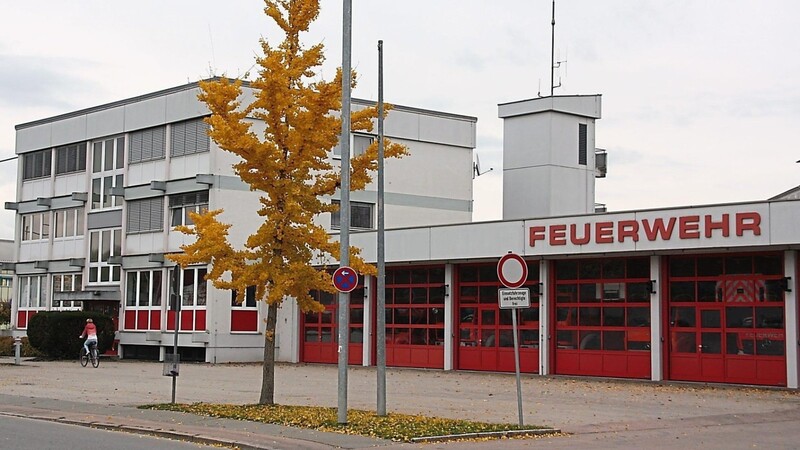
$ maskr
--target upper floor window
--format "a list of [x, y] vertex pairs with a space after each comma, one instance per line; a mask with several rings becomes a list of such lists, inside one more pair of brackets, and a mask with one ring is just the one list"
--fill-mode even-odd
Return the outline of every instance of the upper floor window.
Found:
[[19, 308], [27, 309], [46, 308], [46, 275], [37, 275], [33, 276], [18, 276], [19, 292], [18, 302]]
[[53, 290], [53, 308], [62, 309], [74, 309], [82, 307], [82, 302], [75, 300], [57, 300], [55, 293], [80, 291], [82, 288], [82, 273], [70, 273], [68, 274], [54, 274], [52, 280]]
[[22, 241], [45, 240], [49, 238], [50, 218], [50, 212], [42, 212], [38, 213], [26, 214], [22, 216]]
[[51, 176], [52, 154], [51, 149], [47, 149], [34, 152], [28, 153], [23, 156], [23, 180], [47, 177]]
[[204, 122], [202, 118], [171, 124], [170, 141], [170, 156], [175, 157], [204, 152], [210, 151], [210, 139], [207, 133], [209, 128], [208, 124]]
[[578, 124], [578, 161], [579, 165], [587, 165], [587, 124]]
[[156, 197], [147, 199], [131, 201], [127, 202], [127, 233], [133, 233], [156, 232], [163, 231], [164, 227], [164, 197]]
[[92, 209], [98, 209], [118, 207], [122, 205], [122, 199], [112, 195], [112, 187], [124, 187], [123, 173], [125, 142], [124, 136], [93, 142], [92, 169]]
[[54, 238], [58, 238], [78, 236], [84, 236], [84, 208], [73, 208], [54, 211]]
[[56, 174], [63, 174], [67, 173], [85, 171], [86, 169], [87, 150], [86, 143], [78, 143], [59, 147], [56, 148]]
[[121, 256], [121, 229], [107, 229], [105, 230], [90, 231], [90, 238], [89, 273], [89, 283], [103, 283], [120, 282], [121, 269], [119, 265], [112, 265], [108, 262], [111, 256]]
[[208, 191], [195, 192], [173, 195], [169, 197], [169, 203], [171, 219], [170, 226], [189, 225], [194, 224], [189, 216], [189, 212], [201, 213], [208, 209], [209, 203], [209, 196]]
[[165, 158], [166, 138], [166, 126], [161, 126], [131, 133], [129, 140], [129, 146], [128, 159], [129, 163], [136, 163]]
[[[373, 204], [357, 202], [350, 202], [350, 208], [351, 212], [350, 219], [350, 227], [354, 228], [373, 229]], [[332, 212], [331, 219], [331, 227], [336, 229], [340, 228], [340, 222], [341, 218], [340, 211]], [[331, 200], [335, 204], [340, 204], [340, 200]]]
[[[374, 137], [366, 135], [353, 134], [351, 142], [350, 155], [352, 157], [360, 155], [366, 152], [366, 149], [374, 142]], [[341, 147], [339, 143], [333, 149], [333, 153], [334, 157], [339, 158], [341, 157]]]

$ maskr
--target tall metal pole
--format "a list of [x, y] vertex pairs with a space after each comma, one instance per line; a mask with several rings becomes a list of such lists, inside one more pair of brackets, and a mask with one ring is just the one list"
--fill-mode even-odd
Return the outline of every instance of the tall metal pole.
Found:
[[171, 402], [174, 404], [176, 400], [176, 382], [178, 374], [178, 366], [179, 362], [178, 357], [178, 342], [181, 308], [181, 297], [179, 288], [181, 267], [180, 265], [175, 265], [173, 269], [172, 278], [172, 287], [171, 300], [174, 299], [174, 309], [175, 313], [174, 328], [174, 336], [171, 374], [172, 380], [172, 393]]
[[386, 416], [386, 366], [385, 313], [385, 233], [384, 210], [384, 120], [383, 85], [383, 40], [378, 40], [378, 158], [377, 165], [378, 175], [377, 187], [378, 191], [377, 204], [378, 221], [377, 240], [377, 268], [378, 272], [377, 285], [377, 410], [377, 416]]
[[551, 98], [554, 94], [554, 86], [555, 88], [554, 79], [554, 71], [555, 67], [554, 54], [554, 41], [555, 19], [555, 0], [552, 0], [552, 19], [551, 24], [552, 28], [551, 33], [551, 81], [550, 85], [551, 87], [550, 92]]
[[[340, 267], [349, 266], [350, 191], [350, 134], [351, 120], [350, 116], [351, 104], [351, 68], [352, 0], [343, 0], [343, 34], [342, 57], [342, 101], [341, 120], [342, 124], [340, 140], [341, 156], [340, 245]], [[349, 342], [349, 293], [340, 292], [338, 306], [338, 412], [338, 424], [347, 424], [347, 399], [348, 375], [347, 370]]]

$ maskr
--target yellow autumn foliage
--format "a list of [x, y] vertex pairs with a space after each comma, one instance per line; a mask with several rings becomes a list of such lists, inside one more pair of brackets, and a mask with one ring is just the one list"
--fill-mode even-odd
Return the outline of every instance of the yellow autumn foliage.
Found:
[[[211, 267], [207, 277], [219, 289], [234, 289], [242, 296], [248, 286], [256, 286], [256, 298], [278, 306], [286, 296], [295, 297], [302, 311], [319, 311], [324, 308], [308, 294], [314, 289], [335, 293], [329, 273], [310, 266], [313, 256], [320, 254], [339, 259], [339, 242], [332, 242], [326, 230], [312, 221], [316, 215], [335, 211], [338, 206], [329, 202], [341, 184], [341, 170], [331, 164], [331, 152], [338, 142], [342, 119], [336, 114], [342, 107], [341, 70], [332, 81], [324, 81], [317, 72], [324, 60], [322, 43], [304, 48], [299, 37], [319, 15], [319, 0], [266, 0], [264, 11], [284, 33], [285, 39], [275, 47], [264, 38], [260, 42], [263, 55], [257, 58], [258, 77], [248, 84], [255, 94], [252, 103], [243, 103], [243, 81], [222, 78], [201, 82], [199, 99], [210, 109], [210, 137], [221, 149], [237, 155], [241, 160], [232, 166], [236, 174], [255, 191], [261, 193], [258, 214], [263, 221], [240, 249], [232, 248], [228, 233], [231, 225], [220, 222], [221, 209], [191, 215], [195, 227], [177, 227], [180, 232], [197, 237], [194, 243], [181, 247], [184, 253], [169, 257], [181, 265], [208, 263]], [[371, 174], [377, 167], [377, 142], [365, 152], [351, 159], [351, 190], [363, 189], [372, 180]], [[371, 131], [378, 113], [376, 107], [368, 107], [351, 113], [351, 131]], [[375, 274], [375, 268], [361, 260], [357, 247], [350, 248], [350, 265], [361, 274]], [[408, 153], [404, 146], [385, 140], [385, 157], [402, 157]], [[264, 132], [257, 133], [252, 130], [252, 118], [263, 122]], [[351, 85], [355, 87], [356, 75], [351, 73]]]

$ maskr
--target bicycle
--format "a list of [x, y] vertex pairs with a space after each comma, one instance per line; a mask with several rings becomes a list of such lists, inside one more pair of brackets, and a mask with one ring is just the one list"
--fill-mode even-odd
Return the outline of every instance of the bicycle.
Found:
[[86, 367], [90, 360], [93, 367], [96, 368], [99, 366], [100, 361], [96, 342], [91, 342], [89, 345], [89, 350], [88, 354], [85, 350], [85, 347], [82, 347], [80, 353], [80, 362], [83, 367]]

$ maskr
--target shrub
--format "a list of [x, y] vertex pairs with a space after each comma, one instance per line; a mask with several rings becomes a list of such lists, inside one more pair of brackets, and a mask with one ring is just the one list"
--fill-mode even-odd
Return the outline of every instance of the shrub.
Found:
[[[0, 339], [0, 356], [15, 356], [14, 340], [12, 336], [2, 336]], [[42, 356], [41, 353], [31, 346], [27, 337], [23, 337], [21, 340], [22, 345], [21, 350], [21, 357], [35, 357]]]
[[0, 300], [0, 324], [6, 324], [10, 323], [11, 317], [11, 301], [4, 301]]
[[77, 357], [85, 339], [77, 337], [82, 333], [87, 318], [92, 318], [98, 330], [98, 349], [101, 354], [113, 346], [115, 328], [112, 319], [108, 316], [94, 312], [82, 311], [46, 311], [38, 313], [31, 318], [28, 324], [27, 332], [30, 343], [35, 349], [52, 358], [61, 359], [69, 359]]

